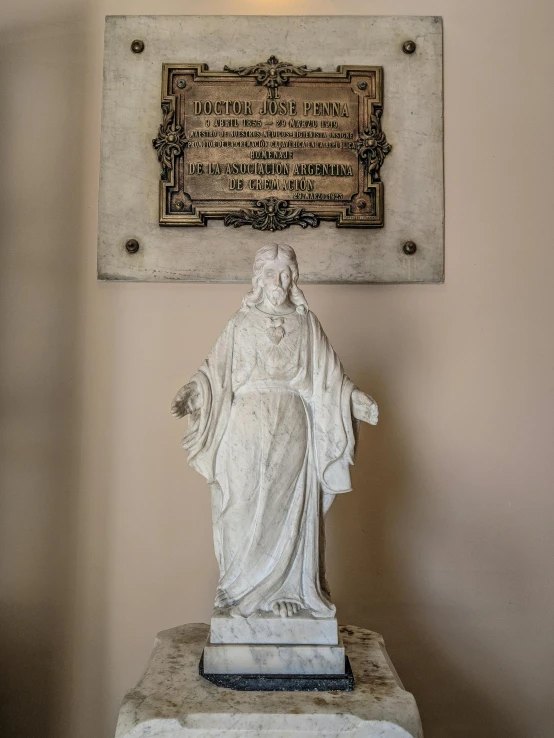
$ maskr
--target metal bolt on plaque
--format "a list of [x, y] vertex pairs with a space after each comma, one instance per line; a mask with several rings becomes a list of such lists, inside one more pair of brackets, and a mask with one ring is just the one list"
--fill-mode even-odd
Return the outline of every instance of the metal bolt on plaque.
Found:
[[130, 254], [134, 254], [138, 252], [140, 247], [140, 246], [139, 242], [135, 239], [130, 239], [125, 243], [125, 247], [126, 251]]

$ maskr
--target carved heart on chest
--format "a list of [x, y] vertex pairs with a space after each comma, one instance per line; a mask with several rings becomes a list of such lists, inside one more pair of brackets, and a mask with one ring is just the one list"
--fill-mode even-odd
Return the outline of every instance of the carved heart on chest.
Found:
[[278, 345], [285, 336], [284, 323], [284, 318], [270, 318], [265, 332], [273, 344]]

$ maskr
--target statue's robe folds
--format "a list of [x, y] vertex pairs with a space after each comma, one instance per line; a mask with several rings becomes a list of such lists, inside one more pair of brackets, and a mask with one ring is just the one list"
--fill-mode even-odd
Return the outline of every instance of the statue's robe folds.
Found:
[[192, 378], [199, 392], [199, 409], [191, 414], [183, 445], [189, 452], [189, 464], [204, 476], [211, 488], [215, 550], [220, 570], [216, 607], [234, 606], [245, 618], [257, 611], [271, 611], [276, 602], [291, 600], [318, 617], [333, 617], [335, 609], [330, 601], [325, 581], [323, 547], [322, 495], [334, 495], [351, 491], [349, 466], [353, 463], [357, 426], [350, 411], [353, 386], [316, 318], [311, 312], [270, 316], [253, 307], [242, 309], [230, 320], [203, 365]]

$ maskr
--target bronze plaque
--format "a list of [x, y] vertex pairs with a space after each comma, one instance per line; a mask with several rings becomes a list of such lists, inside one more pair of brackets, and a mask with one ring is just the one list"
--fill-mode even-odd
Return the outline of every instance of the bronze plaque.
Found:
[[328, 73], [269, 57], [269, 61], [242, 68], [211, 72], [205, 64], [163, 64], [162, 99], [163, 121], [153, 142], [162, 168], [160, 188], [160, 225], [205, 226], [210, 218], [224, 219], [225, 224], [237, 227], [247, 225], [260, 230], [281, 230], [291, 225], [317, 226], [321, 220], [333, 221], [340, 227], [382, 227], [384, 222], [384, 190], [380, 169], [391, 148], [381, 127], [383, 104], [383, 68], [371, 66], [340, 66], [336, 72]]

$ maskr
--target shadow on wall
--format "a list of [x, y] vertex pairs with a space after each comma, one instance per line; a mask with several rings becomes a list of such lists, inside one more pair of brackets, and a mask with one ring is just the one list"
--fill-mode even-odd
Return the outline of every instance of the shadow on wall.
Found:
[[66, 733], [64, 721], [68, 720], [72, 622], [76, 581], [75, 515], [78, 498], [79, 390], [78, 384], [79, 274], [80, 270], [82, 153], [84, 136], [82, 82], [84, 33], [81, 19], [72, 15], [0, 32], [0, 183], [1, 190], [0, 249], [0, 475], [1, 607], [0, 652], [2, 695], [2, 736], [58, 738]]
[[[416, 696], [426, 738], [522, 738], [526, 733], [518, 723], [517, 716], [505, 714], [479, 684], [461, 673], [453, 656], [439, 640], [440, 636], [433, 626], [443, 616], [451, 621], [449, 628], [457, 639], [465, 638], [475, 650], [475, 669], [494, 670], [494, 663], [483, 664], [488, 655], [475, 644], [470, 624], [450, 608], [437, 615], [437, 603], [426, 603], [424, 590], [418, 592], [410, 562], [411, 549], [405, 534], [409, 516], [418, 515], [418, 501], [412, 498], [417, 486], [410, 460], [410, 442], [403, 437], [402, 424], [396, 414], [398, 405], [387, 401], [387, 382], [369, 375], [355, 377], [361, 388], [370, 388], [380, 406], [379, 433], [363, 426], [353, 476], [353, 493], [338, 498], [333, 507], [328, 524], [335, 562], [331, 562], [329, 577], [340, 620], [374, 630], [384, 635], [387, 649], [405, 687]], [[463, 602], [455, 609], [464, 612]], [[504, 677], [499, 669], [498, 678], [502, 681]], [[423, 535], [420, 527], [416, 537]]]

